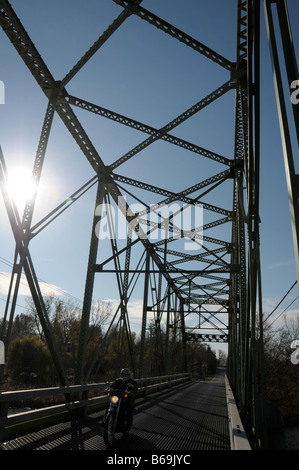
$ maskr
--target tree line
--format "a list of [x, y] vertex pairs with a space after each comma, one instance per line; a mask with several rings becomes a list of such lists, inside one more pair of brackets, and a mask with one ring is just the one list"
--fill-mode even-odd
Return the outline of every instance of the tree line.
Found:
[[[296, 353], [293, 347], [295, 342], [299, 340], [299, 313], [297, 316], [290, 318], [285, 314], [282, 325], [275, 329], [265, 321], [264, 330], [264, 339], [265, 383], [266, 401], [276, 409], [281, 412], [282, 417], [285, 424], [299, 424], [299, 349]], [[296, 356], [298, 360], [293, 360]]]
[[[121, 367], [128, 366], [135, 371], [135, 376], [140, 372], [138, 366], [142, 349], [144, 376], [151, 376], [180, 373], [184, 362], [181, 344], [173, 333], [168, 337], [162, 328], [157, 331], [154, 324], [150, 325], [142, 348], [141, 339], [135, 332], [128, 332], [118, 326], [107, 326], [110, 322], [113, 313], [112, 305], [100, 299], [93, 303], [90, 318], [85, 365], [86, 374], [94, 364], [89, 380], [95, 382], [100, 382], [113, 379], [119, 374]], [[33, 302], [29, 299], [25, 312], [16, 316], [12, 325], [10, 346], [7, 351], [4, 377], [6, 386], [34, 386], [38, 387], [59, 385], [51, 356]], [[45, 300], [46, 309], [60, 355], [70, 384], [74, 383], [74, 378], [80, 334], [81, 310], [75, 301], [49, 296]], [[213, 375], [219, 362], [214, 351], [207, 344], [187, 343], [185, 350], [185, 362], [188, 366], [189, 371], [197, 378], [206, 378]], [[98, 355], [98, 360], [93, 360]], [[101, 350], [99, 355], [99, 346]]]

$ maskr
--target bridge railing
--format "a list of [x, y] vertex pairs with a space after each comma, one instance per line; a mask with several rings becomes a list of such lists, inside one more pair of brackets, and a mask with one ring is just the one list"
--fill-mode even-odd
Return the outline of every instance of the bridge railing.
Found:
[[[60, 422], [65, 422], [76, 418], [105, 408], [108, 404], [104, 391], [109, 384], [109, 382], [83, 385], [76, 385], [61, 387], [55, 387], [5, 392], [0, 393], [0, 445], [6, 441]], [[136, 397], [140, 397], [182, 384], [191, 380], [191, 375], [188, 373], [136, 379], [139, 389]], [[24, 401], [37, 399], [42, 399], [57, 396], [62, 396], [63, 403], [59, 404], [32, 409], [18, 413], [10, 414], [9, 409], [16, 403], [18, 404]], [[88, 395], [92, 392], [94, 396], [90, 397]]]

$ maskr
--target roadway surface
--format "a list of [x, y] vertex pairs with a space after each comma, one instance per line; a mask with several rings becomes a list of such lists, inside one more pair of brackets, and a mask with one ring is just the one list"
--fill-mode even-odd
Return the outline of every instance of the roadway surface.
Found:
[[[150, 451], [167, 450], [183, 451], [190, 450], [230, 450], [230, 444], [224, 373], [221, 369], [212, 381], [195, 381], [161, 395], [152, 396], [145, 401], [135, 404], [139, 408], [135, 411], [133, 426], [129, 437], [125, 439], [120, 434], [114, 450], [146, 450]], [[80, 419], [75, 422], [55, 425], [45, 429], [13, 440], [2, 445], [2, 450], [105, 450], [101, 420], [103, 412]]]

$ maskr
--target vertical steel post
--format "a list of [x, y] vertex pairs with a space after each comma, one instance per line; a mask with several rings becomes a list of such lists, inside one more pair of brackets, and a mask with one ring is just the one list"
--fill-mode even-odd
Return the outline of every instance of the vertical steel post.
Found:
[[146, 333], [147, 311], [148, 306], [147, 304], [148, 300], [149, 280], [149, 272], [150, 258], [150, 254], [147, 249], [146, 256], [146, 262], [145, 271], [144, 284], [143, 307], [142, 321], [141, 330], [140, 356], [139, 363], [139, 378], [142, 378], [144, 373], [144, 361], [145, 347]]
[[264, 397], [263, 334], [260, 273], [259, 232], [259, 183], [260, 141], [260, 6], [260, 0], [238, 1], [238, 29], [236, 75], [236, 105], [235, 170], [234, 209], [235, 216], [232, 233], [232, 262], [239, 266], [239, 272], [231, 274], [230, 299], [229, 358], [228, 365], [229, 375], [236, 397], [240, 414], [256, 448], [265, 444], [264, 411], [263, 403]]
[[[124, 332], [123, 337], [123, 342], [125, 337], [127, 338], [127, 343], [129, 351], [131, 362], [132, 371], [134, 376], [137, 374], [136, 365], [133, 348], [131, 331], [130, 326], [128, 315], [128, 297], [129, 275], [130, 261], [131, 257], [132, 235], [132, 228], [131, 224], [128, 224], [128, 231], [126, 252], [124, 277], [122, 285], [121, 304], [122, 327]], [[124, 349], [124, 342], [123, 347]]]
[[184, 304], [182, 300], [180, 300], [180, 328], [182, 344], [182, 372], [187, 372], [188, 366], [187, 368], [187, 363], [186, 344], [186, 338], [185, 325], [184, 308]]
[[169, 286], [167, 288], [167, 306], [166, 325], [166, 329], [165, 348], [165, 375], [169, 374], [169, 344], [170, 324], [170, 312], [171, 294], [171, 290]]
[[[290, 96], [292, 93], [292, 83], [299, 79], [298, 69], [295, 51], [292, 34], [287, 5], [287, 0], [276, 1], [277, 12], [278, 14], [278, 19], [280, 27], [282, 44], [284, 56], [286, 71], [288, 79], [289, 90]], [[299, 107], [297, 102], [293, 102], [291, 98], [293, 115], [298, 145], [299, 147]]]
[[[276, 4], [278, 10], [280, 27], [287, 72], [289, 81], [298, 78], [298, 71], [294, 51], [287, 11], [287, 4], [275, 1], [264, 0], [264, 6], [269, 46], [271, 55], [277, 107], [281, 136], [284, 158], [285, 169], [290, 208], [295, 258], [297, 274], [297, 279], [299, 282], [299, 174], [296, 172], [293, 154], [293, 150], [289, 127], [289, 121], [284, 94], [284, 89], [276, 40], [271, 4]], [[299, 120], [298, 116], [299, 110], [299, 104], [292, 106], [297, 134], [297, 141], [299, 138]], [[291, 105], [291, 98], [289, 102]]]
[[264, 374], [263, 333], [262, 309], [260, 275], [260, 237], [259, 226], [260, 222], [259, 209], [260, 163], [260, 0], [250, 0], [248, 7], [248, 70], [247, 74], [248, 86], [248, 169], [247, 190], [248, 232], [248, 311], [250, 316], [249, 331], [249, 364], [247, 377], [246, 390], [245, 410], [251, 422], [251, 430], [253, 434], [254, 446], [259, 449], [266, 446]]
[[245, 366], [247, 354], [248, 314], [246, 293], [247, 261], [245, 230], [246, 212], [244, 205], [243, 184], [247, 174], [248, 142], [248, 133], [247, 122], [248, 118], [247, 87], [247, 66], [248, 6], [247, 1], [239, 0], [237, 12], [237, 41], [236, 68], [234, 72], [236, 84], [235, 103], [235, 138], [234, 161], [234, 184], [233, 205], [234, 217], [232, 225], [232, 237], [231, 262], [239, 267], [239, 272], [232, 272], [230, 281], [229, 336], [228, 369], [228, 374], [239, 408], [243, 409], [244, 405], [245, 385]]
[[94, 266], [96, 262], [99, 241], [98, 234], [98, 228], [101, 222], [98, 218], [102, 213], [102, 206], [105, 188], [103, 183], [99, 180], [96, 198], [96, 206], [93, 218], [89, 257], [87, 269], [85, 288], [80, 328], [80, 333], [77, 357], [77, 363], [75, 377], [75, 384], [82, 384], [84, 377], [84, 369], [85, 363], [87, 342], [89, 323], [93, 292], [95, 272], [94, 271]]

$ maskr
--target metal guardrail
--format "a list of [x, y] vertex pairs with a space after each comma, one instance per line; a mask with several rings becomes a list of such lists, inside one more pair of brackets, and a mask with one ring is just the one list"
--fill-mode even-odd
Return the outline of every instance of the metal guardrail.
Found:
[[[0, 445], [6, 440], [15, 438], [25, 433], [34, 431], [58, 422], [71, 420], [79, 416], [103, 409], [107, 406], [107, 399], [103, 392], [107, 386], [108, 382], [85, 385], [78, 385], [25, 390], [0, 393]], [[145, 396], [165, 388], [169, 388], [186, 382], [191, 380], [191, 375], [187, 373], [136, 379], [139, 387], [136, 397], [140, 397]], [[65, 396], [65, 403], [41, 408], [9, 415], [8, 414], [9, 407], [15, 402], [59, 395]], [[88, 398], [88, 394], [93, 391], [97, 391], [102, 393], [94, 397]]]

